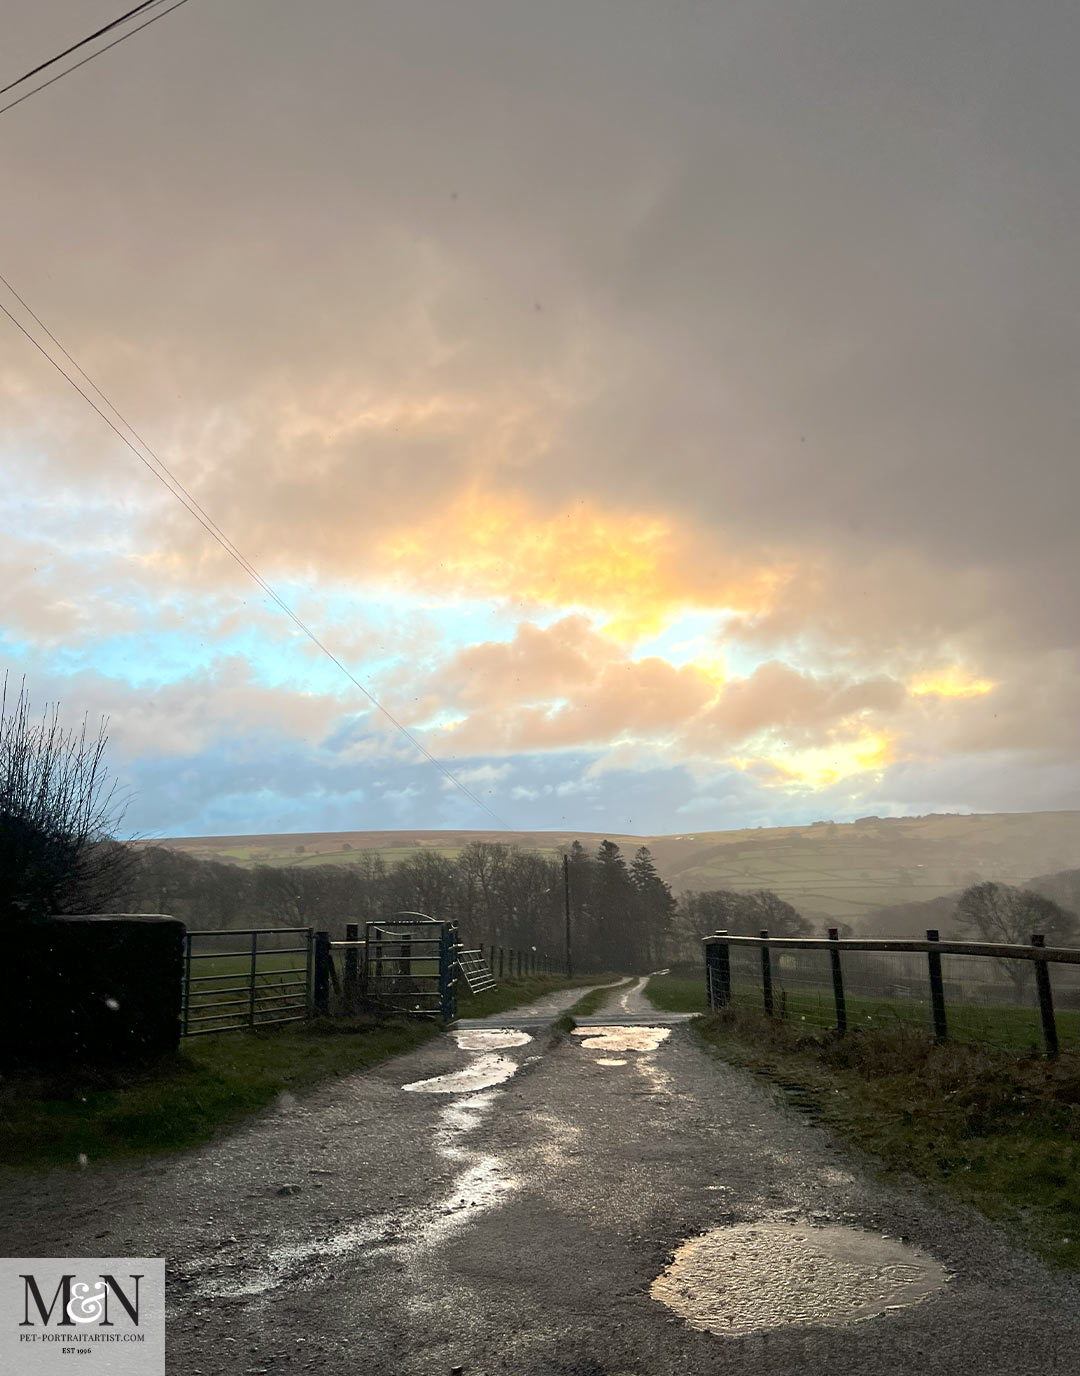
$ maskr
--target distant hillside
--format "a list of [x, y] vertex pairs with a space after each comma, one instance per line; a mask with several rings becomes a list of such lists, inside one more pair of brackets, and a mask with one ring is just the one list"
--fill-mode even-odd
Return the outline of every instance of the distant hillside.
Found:
[[621, 845], [628, 856], [641, 844], [649, 845], [661, 875], [677, 890], [771, 888], [812, 918], [832, 917], [862, 927], [861, 919], [876, 909], [946, 897], [983, 878], [1028, 884], [1074, 908], [1078, 902], [1042, 886], [1043, 882], [1065, 882], [1059, 872], [1080, 868], [1080, 811], [1010, 814], [946, 815], [893, 819], [864, 818], [854, 823], [819, 822], [809, 826], [642, 837], [615, 833], [395, 831], [186, 838], [168, 838], [157, 843], [190, 853], [243, 865], [351, 863], [376, 850], [390, 862], [424, 850], [455, 856], [470, 841], [502, 842], [555, 855], [576, 839], [593, 850], [605, 836]]
[[1058, 873], [1042, 875], [1030, 880], [1028, 886], [1044, 896], [1053, 900], [1062, 906], [1080, 915], [1080, 869], [1069, 869]]

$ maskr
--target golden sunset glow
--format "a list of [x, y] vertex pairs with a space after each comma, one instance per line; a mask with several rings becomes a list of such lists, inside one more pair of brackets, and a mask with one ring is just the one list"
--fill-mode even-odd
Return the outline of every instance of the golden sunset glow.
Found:
[[[742, 771], [759, 772], [765, 785], [783, 789], [827, 788], [847, 778], [883, 769], [894, 759], [893, 740], [887, 733], [867, 730], [851, 741], [777, 754], [739, 757], [728, 762]], [[761, 770], [765, 765], [772, 774]]]
[[913, 696], [932, 696], [965, 698], [981, 696], [990, 692], [996, 685], [990, 680], [973, 678], [958, 668], [950, 668], [945, 670], [925, 675], [912, 681], [909, 685], [909, 690]]
[[414, 586], [449, 588], [459, 595], [505, 598], [538, 605], [587, 608], [603, 618], [603, 633], [627, 643], [658, 631], [683, 609], [709, 607], [759, 611], [768, 606], [775, 589], [791, 575], [786, 568], [741, 569], [718, 559], [715, 550], [700, 550], [693, 535], [653, 518], [605, 513], [583, 501], [556, 515], [536, 514], [524, 503], [474, 496], [457, 501], [449, 510], [419, 526], [397, 530], [381, 546], [380, 554], [388, 572]]

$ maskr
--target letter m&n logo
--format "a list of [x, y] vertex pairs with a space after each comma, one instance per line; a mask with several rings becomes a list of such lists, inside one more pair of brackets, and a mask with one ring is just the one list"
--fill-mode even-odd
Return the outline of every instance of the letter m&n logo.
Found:
[[0, 1372], [16, 1371], [27, 1376], [50, 1376], [53, 1372], [106, 1371], [115, 1376], [164, 1376], [164, 1259], [126, 1258], [0, 1258]]

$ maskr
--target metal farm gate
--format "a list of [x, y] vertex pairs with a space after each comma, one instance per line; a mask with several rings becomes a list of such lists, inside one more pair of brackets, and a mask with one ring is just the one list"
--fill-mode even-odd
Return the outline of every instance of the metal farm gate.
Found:
[[306, 1019], [311, 1016], [313, 980], [313, 931], [307, 927], [190, 931], [186, 934], [182, 1024], [182, 1034], [188, 1036], [239, 1029], [262, 1027]]
[[[328, 1012], [330, 985], [334, 987], [347, 1011], [357, 1011], [363, 1004], [415, 1016], [428, 1016], [450, 1021], [456, 1016], [457, 984], [460, 977], [472, 994], [495, 987], [495, 981], [479, 950], [466, 950], [460, 942], [457, 924], [416, 912], [402, 912], [386, 920], [366, 921], [362, 938], [360, 923], [347, 924], [345, 942], [326, 942], [327, 976], [320, 978], [318, 935], [316, 939], [316, 1010]], [[340, 979], [334, 959], [337, 950], [345, 955]]]
[[186, 934], [182, 1019], [183, 1036], [269, 1026], [335, 1014], [353, 1015], [368, 1008], [451, 1021], [456, 1017], [457, 985], [461, 979], [472, 994], [495, 988], [495, 980], [480, 950], [466, 950], [460, 942], [456, 924], [409, 911], [382, 920], [346, 924], [346, 940], [332, 940], [329, 933], [306, 927], [191, 931]]

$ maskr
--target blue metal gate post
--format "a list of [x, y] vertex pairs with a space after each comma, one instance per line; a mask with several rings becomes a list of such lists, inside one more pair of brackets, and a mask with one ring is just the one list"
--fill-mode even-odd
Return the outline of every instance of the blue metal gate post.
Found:
[[254, 1029], [255, 1023], [256, 1001], [256, 990], [257, 950], [258, 934], [256, 930], [251, 933], [250, 956], [248, 1026]]
[[456, 1005], [455, 988], [452, 975], [457, 942], [457, 928], [452, 924], [445, 924], [440, 932], [439, 955], [439, 984], [441, 1017], [447, 1022], [453, 1021], [456, 1015]]

